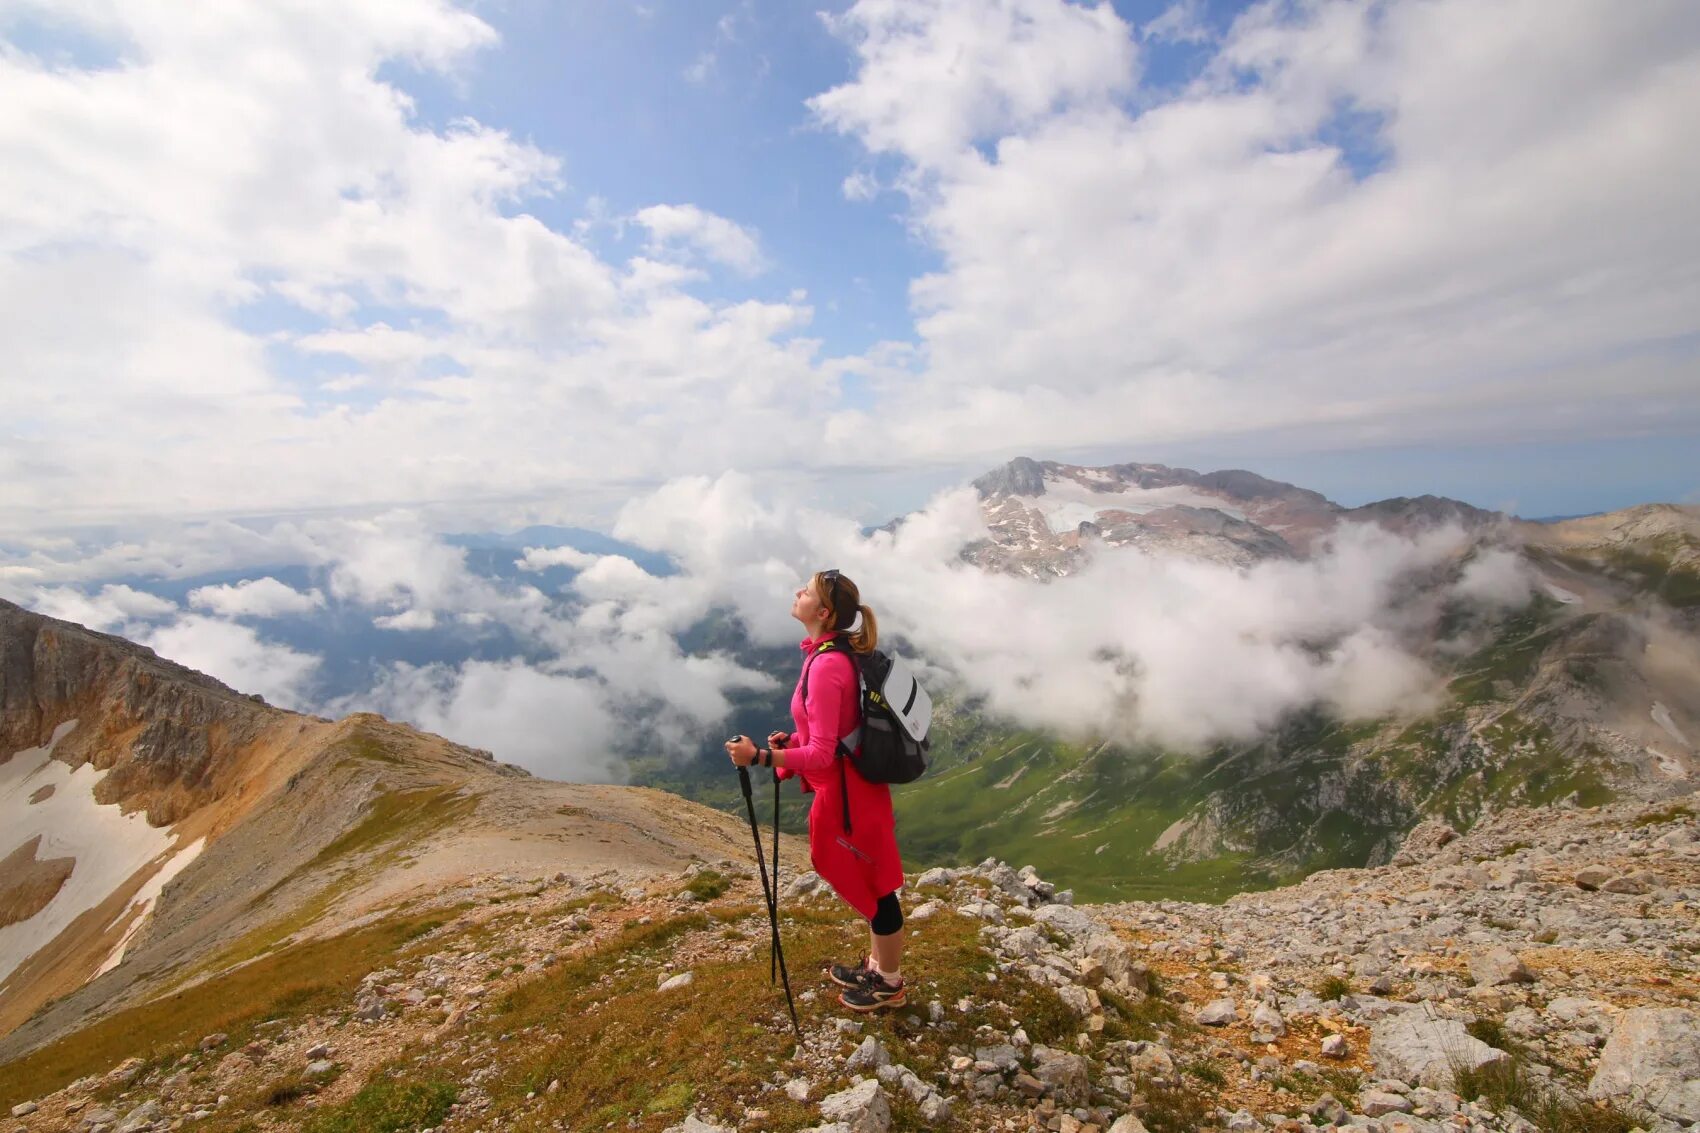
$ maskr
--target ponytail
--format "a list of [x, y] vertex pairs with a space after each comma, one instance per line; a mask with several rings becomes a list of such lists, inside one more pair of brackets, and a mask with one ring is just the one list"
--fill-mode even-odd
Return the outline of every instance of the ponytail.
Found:
[[[847, 627], [855, 622], [855, 615], [860, 614], [860, 624], [854, 632], [836, 631], [845, 634], [852, 650], [857, 653], [869, 653], [877, 647], [878, 635], [877, 619], [871, 607], [860, 604], [859, 590], [854, 582], [837, 571], [815, 573], [810, 582], [817, 598], [833, 616], [828, 625]], [[834, 604], [835, 598], [843, 601], [842, 612]], [[833, 575], [834, 581], [829, 584], [826, 578], [827, 573]], [[847, 618], [841, 615], [852, 611], [851, 616]]]
[[864, 604], [858, 607], [861, 619], [859, 627], [849, 635], [849, 639], [852, 650], [857, 653], [869, 653], [875, 649], [878, 641], [878, 629], [877, 620], [872, 609]]

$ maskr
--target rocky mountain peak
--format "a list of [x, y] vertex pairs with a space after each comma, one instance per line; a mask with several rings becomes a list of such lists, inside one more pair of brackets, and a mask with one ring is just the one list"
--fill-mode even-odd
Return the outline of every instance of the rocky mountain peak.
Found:
[[1042, 495], [1045, 491], [1045, 472], [1047, 467], [1027, 457], [1016, 457], [1007, 464], [991, 471], [974, 480], [973, 484], [982, 499], [997, 496], [1019, 496], [1030, 497]]
[[1342, 520], [1375, 522], [1396, 531], [1407, 531], [1453, 523], [1472, 531], [1506, 521], [1503, 513], [1482, 509], [1450, 498], [1424, 494], [1417, 497], [1396, 497], [1345, 510], [1341, 514]]
[[1305, 558], [1341, 523], [1371, 523], [1402, 533], [1453, 523], [1471, 531], [1484, 531], [1507, 521], [1502, 514], [1433, 495], [1384, 500], [1348, 510], [1319, 493], [1238, 468], [1205, 473], [1158, 464], [1132, 463], [1087, 467], [1021, 457], [975, 480], [991, 539], [968, 550], [965, 557], [984, 567], [1040, 578], [1068, 575], [1093, 553], [1094, 545], [1206, 559], [1242, 567], [1273, 558]]

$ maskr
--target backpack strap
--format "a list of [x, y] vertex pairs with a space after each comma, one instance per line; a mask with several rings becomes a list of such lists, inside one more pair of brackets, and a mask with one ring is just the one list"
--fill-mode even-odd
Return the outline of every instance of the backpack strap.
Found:
[[[837, 739], [835, 751], [840, 777], [842, 813], [843, 823], [846, 834], [852, 833], [852, 822], [848, 799], [847, 775], [845, 765], [861, 738], [862, 728], [859, 722], [849, 735]], [[838, 638], [834, 636], [817, 646], [805, 664], [802, 679], [802, 695], [806, 711], [809, 669], [816, 658], [824, 652], [837, 650]], [[849, 657], [857, 675], [858, 690], [861, 684], [861, 670], [852, 651], [845, 651], [845, 655]]]

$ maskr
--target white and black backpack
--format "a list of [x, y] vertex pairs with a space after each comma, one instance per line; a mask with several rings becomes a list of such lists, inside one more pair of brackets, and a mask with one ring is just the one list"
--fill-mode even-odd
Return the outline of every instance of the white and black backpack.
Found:
[[[854, 758], [857, 771], [869, 782], [893, 784], [910, 783], [924, 774], [929, 746], [928, 733], [932, 712], [932, 702], [910, 667], [902, 658], [876, 650], [861, 655], [850, 649], [840, 650], [837, 637], [818, 645], [809, 664], [823, 652], [840, 651], [848, 655], [856, 669], [861, 695], [861, 725], [837, 741], [836, 752], [840, 761]], [[851, 826], [843, 763], [839, 763], [846, 832]], [[805, 665], [802, 681], [802, 698], [807, 701], [808, 669]]]

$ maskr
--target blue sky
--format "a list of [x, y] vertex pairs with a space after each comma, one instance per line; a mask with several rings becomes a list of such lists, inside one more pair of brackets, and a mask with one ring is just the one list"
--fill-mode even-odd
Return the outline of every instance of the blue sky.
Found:
[[196, 23], [165, 2], [86, 12], [24, 2], [0, 15], [0, 158], [20, 173], [0, 194], [0, 326], [15, 360], [0, 389], [9, 443], [0, 455], [0, 526], [13, 531], [112, 520], [414, 506], [489, 511], [491, 526], [606, 519], [625, 489], [733, 469], [876, 520], [1013, 456], [1251, 468], [1351, 503], [1429, 492], [1540, 516], [1700, 498], [1698, 209], [1677, 187], [1694, 183], [1700, 22], [1687, 6], [1649, 4], [1614, 16], [1590, 3], [1070, 3], [1065, 0], [929, 0], [801, 5], [763, 0], [472, 4], [359, 2], [344, 8], [226, 9]]

